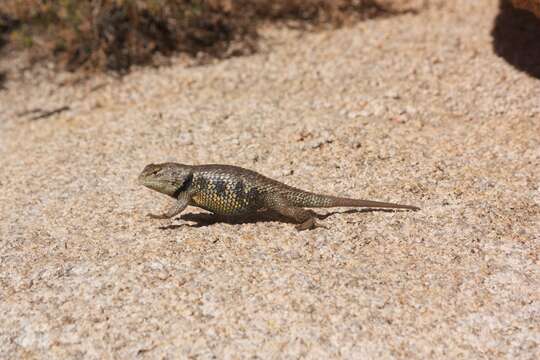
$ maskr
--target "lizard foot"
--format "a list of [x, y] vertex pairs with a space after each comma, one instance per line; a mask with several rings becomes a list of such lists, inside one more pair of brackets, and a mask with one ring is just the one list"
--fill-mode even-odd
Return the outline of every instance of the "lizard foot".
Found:
[[323, 228], [328, 229], [328, 227], [317, 222], [316, 222], [315, 218], [312, 217], [302, 223], [295, 226], [295, 227], [298, 231], [311, 230], [317, 228]]

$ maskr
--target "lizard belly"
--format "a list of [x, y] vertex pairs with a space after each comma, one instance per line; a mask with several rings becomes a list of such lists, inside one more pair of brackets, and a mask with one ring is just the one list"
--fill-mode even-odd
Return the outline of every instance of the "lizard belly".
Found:
[[233, 194], [227, 195], [212, 193], [200, 193], [192, 196], [193, 205], [220, 215], [241, 215], [257, 209], [257, 208], [250, 199], [246, 198], [238, 197]]
[[258, 200], [260, 196], [258, 190], [240, 179], [231, 179], [219, 174], [208, 177], [197, 178], [194, 184], [194, 192], [192, 196], [192, 203], [196, 206], [220, 215], [240, 215], [248, 213], [258, 209], [260, 204]]
[[194, 205], [206, 210], [210, 211], [216, 214], [225, 215], [235, 215], [243, 213], [242, 206], [238, 203], [234, 201], [214, 195], [210, 194], [199, 194], [195, 195], [191, 198]]

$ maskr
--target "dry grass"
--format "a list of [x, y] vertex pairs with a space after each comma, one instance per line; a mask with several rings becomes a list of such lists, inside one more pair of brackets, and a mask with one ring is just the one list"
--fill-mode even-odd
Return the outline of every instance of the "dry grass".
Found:
[[538, 17], [540, 17], [540, 0], [512, 0], [513, 5], [517, 8], [522, 9], [528, 10], [532, 12]]
[[193, 55], [204, 53], [218, 58], [253, 53], [257, 46], [257, 28], [263, 21], [293, 21], [298, 24], [309, 25], [330, 24], [335, 27], [357, 19], [384, 14], [390, 14], [390, 10], [382, 6], [375, 0], [202, 0], [98, 0], [94, 1], [60, 0], [45, 1], [35, 0], [5, 0], [0, 18], [0, 34], [12, 49], [30, 48], [34, 60], [53, 58], [58, 63], [72, 70], [82, 67], [122, 71], [133, 65], [151, 62], [155, 54], [169, 55], [175, 52], [183, 52]]

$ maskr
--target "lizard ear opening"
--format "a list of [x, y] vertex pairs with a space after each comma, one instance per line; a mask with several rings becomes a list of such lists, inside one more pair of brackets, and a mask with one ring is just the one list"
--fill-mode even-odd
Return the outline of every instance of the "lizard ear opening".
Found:
[[191, 172], [189, 172], [184, 179], [184, 180], [181, 186], [177, 187], [179, 188], [174, 192], [173, 197], [176, 198], [183, 192], [187, 190], [191, 185], [193, 178], [193, 173]]

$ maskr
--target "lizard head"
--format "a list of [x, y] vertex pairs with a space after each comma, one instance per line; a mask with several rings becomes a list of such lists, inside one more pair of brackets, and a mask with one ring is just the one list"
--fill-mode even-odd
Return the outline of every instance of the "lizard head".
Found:
[[139, 184], [159, 192], [176, 198], [181, 192], [187, 190], [190, 184], [193, 175], [190, 166], [174, 163], [163, 163], [161, 164], [150, 164], [145, 167], [139, 176], [138, 179]]

